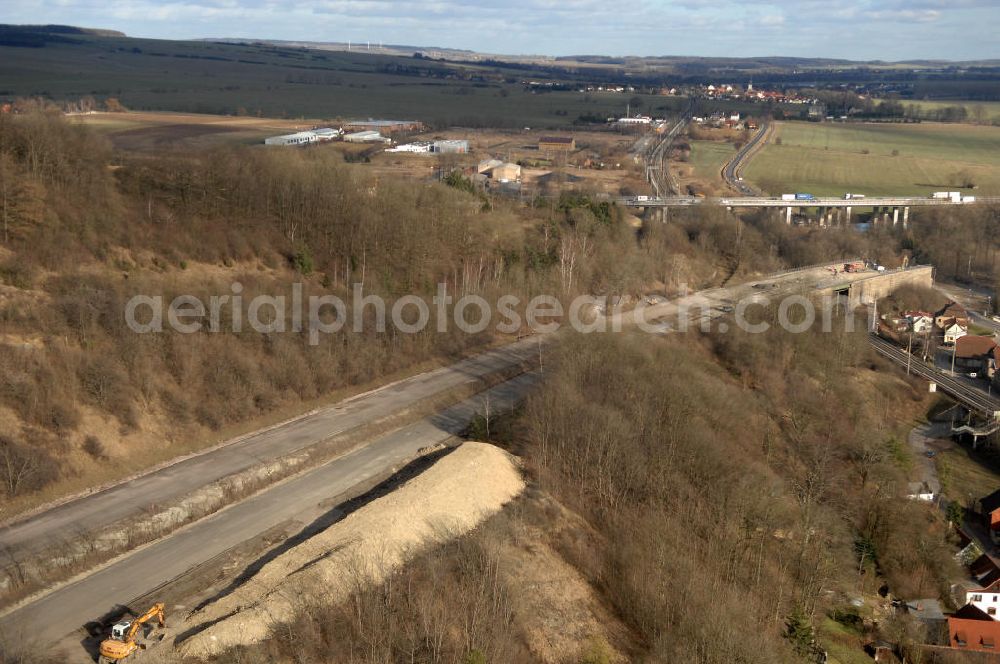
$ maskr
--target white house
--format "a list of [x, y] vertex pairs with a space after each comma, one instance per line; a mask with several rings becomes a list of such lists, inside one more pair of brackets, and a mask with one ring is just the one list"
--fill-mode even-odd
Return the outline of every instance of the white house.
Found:
[[922, 334], [932, 329], [935, 321], [931, 315], [923, 312], [906, 312], [905, 317], [909, 320], [912, 331], [916, 334]]
[[966, 590], [966, 603], [972, 604], [990, 616], [997, 621], [997, 613], [1000, 608], [1000, 592], [996, 591], [991, 592], [980, 588], [971, 588]]
[[946, 344], [954, 344], [958, 338], [965, 336], [968, 333], [966, 328], [957, 323], [953, 323], [945, 328], [943, 334], [943, 342]]

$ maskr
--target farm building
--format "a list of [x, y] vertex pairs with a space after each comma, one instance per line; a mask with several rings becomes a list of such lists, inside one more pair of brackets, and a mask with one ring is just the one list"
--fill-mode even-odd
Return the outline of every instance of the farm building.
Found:
[[404, 144], [385, 149], [386, 152], [397, 153], [429, 153], [431, 150], [432, 144], [428, 142], [416, 142]]
[[314, 129], [298, 132], [291, 134], [265, 138], [265, 145], [279, 146], [300, 145], [305, 145], [317, 142], [335, 140], [340, 134], [340, 130], [331, 128], [314, 128]]
[[570, 137], [544, 136], [539, 138], [538, 147], [539, 151], [556, 152], [569, 152], [575, 150], [576, 147], [574, 138]]
[[432, 148], [432, 152], [437, 153], [457, 153], [464, 154], [469, 152], [469, 142], [466, 140], [438, 140], [433, 143]]
[[316, 136], [319, 141], [330, 141], [340, 137], [341, 131], [337, 129], [326, 127], [322, 127], [311, 130]]
[[343, 136], [343, 140], [347, 142], [361, 143], [366, 142], [389, 142], [389, 139], [385, 138], [380, 132], [372, 130], [367, 130], [346, 134]]
[[489, 172], [490, 176], [494, 181], [501, 182], [516, 182], [520, 180], [521, 176], [521, 166], [511, 163], [505, 163], [494, 167]]
[[265, 145], [278, 146], [301, 145], [309, 144], [317, 141], [319, 137], [312, 131], [303, 131], [292, 134], [269, 137], [264, 140]]
[[347, 122], [343, 124], [343, 130], [348, 131], [358, 132], [365, 131], [377, 131], [388, 134], [406, 131], [418, 131], [424, 127], [420, 121], [404, 120], [367, 119], [369, 120], [356, 120]]
[[494, 168], [499, 166], [503, 164], [501, 160], [491, 158], [480, 161], [477, 167], [477, 173], [482, 174], [486, 174]]

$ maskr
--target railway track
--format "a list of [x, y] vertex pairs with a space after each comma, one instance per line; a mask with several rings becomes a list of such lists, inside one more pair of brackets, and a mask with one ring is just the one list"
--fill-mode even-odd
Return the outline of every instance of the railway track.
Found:
[[992, 418], [1000, 417], [1000, 400], [963, 380], [927, 364], [891, 343], [874, 335], [870, 335], [869, 340], [876, 352], [899, 365], [906, 367], [908, 371], [938, 385], [941, 390], [971, 409]]

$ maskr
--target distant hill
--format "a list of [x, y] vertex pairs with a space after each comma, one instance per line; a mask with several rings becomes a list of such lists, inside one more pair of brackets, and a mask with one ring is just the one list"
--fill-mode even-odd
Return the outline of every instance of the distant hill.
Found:
[[26, 47], [35, 48], [42, 47], [49, 43], [80, 43], [71, 37], [75, 35], [85, 35], [111, 37], [125, 37], [124, 33], [114, 30], [58, 25], [0, 25], [0, 46]]
[[[132, 38], [115, 31], [59, 25], [0, 25], [0, 99], [31, 96], [62, 100], [115, 97], [132, 109], [315, 118], [396, 117], [419, 119], [433, 126], [566, 128], [596, 122], [625, 111], [631, 96], [639, 96], [643, 111], [662, 116], [678, 111], [683, 100], [656, 94], [663, 86], [729, 83], [744, 84], [752, 80], [756, 87], [867, 90], [878, 96], [898, 96], [901, 100], [922, 99], [1000, 100], [1000, 63], [862, 63], [843, 60], [775, 57], [746, 58], [646, 57], [499, 55], [453, 49], [399, 45], [224, 39], [186, 41]], [[580, 89], [610, 84], [636, 87], [625, 96]]]

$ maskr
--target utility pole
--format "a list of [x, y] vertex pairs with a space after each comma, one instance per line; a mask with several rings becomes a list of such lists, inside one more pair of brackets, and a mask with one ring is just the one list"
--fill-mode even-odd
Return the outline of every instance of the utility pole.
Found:
[[911, 362], [912, 358], [912, 330], [909, 335], [907, 351], [907, 375], [910, 375]]

